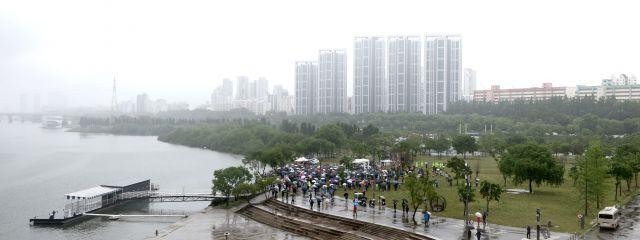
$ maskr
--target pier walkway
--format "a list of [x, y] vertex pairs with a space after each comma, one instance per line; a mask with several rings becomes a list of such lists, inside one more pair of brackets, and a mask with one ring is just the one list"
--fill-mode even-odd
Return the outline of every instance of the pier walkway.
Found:
[[155, 192], [149, 192], [147, 197], [150, 201], [163, 202], [178, 202], [201, 201], [212, 201], [216, 199], [223, 199], [227, 197], [219, 195], [214, 195], [210, 193], [177, 193]]

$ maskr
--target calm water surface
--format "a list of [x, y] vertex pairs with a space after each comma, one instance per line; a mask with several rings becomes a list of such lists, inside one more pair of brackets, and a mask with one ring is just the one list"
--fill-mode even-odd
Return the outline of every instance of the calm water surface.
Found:
[[[0, 124], [0, 239], [140, 239], [153, 235], [156, 229], [161, 229], [178, 220], [169, 218], [125, 220], [113, 221], [97, 218], [64, 228], [35, 227], [28, 225], [28, 219], [34, 216], [44, 217], [54, 209], [62, 210], [65, 202], [64, 194], [132, 177], [147, 178], [160, 186], [162, 192], [206, 192], [210, 189], [213, 170], [241, 164], [239, 156], [173, 145], [157, 141], [155, 137], [117, 136], [101, 134], [86, 134], [66, 132], [59, 130], [42, 129], [39, 124], [27, 123], [14, 123], [10, 124], [5, 121]], [[179, 203], [149, 203], [145, 201], [137, 201], [108, 211], [108, 213], [135, 214], [158, 213], [195, 213], [206, 207], [207, 202]]]

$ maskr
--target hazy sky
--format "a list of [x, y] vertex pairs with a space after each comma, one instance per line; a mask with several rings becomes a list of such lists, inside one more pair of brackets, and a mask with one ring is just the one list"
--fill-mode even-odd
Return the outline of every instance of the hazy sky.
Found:
[[[299, 60], [315, 60], [320, 48], [347, 48], [350, 68], [352, 61], [353, 36], [362, 35], [418, 35], [448, 33], [463, 35], [463, 66], [477, 69], [478, 89], [484, 89], [494, 84], [510, 87], [538, 86], [545, 81], [555, 85], [596, 84], [612, 74], [626, 73], [640, 75], [640, 13], [637, 1], [485, 1], [370, 1], [263, 1], [183, 1], [131, 1], [0, 0], [0, 111], [18, 110], [20, 95], [27, 93], [31, 102], [33, 94], [40, 94], [44, 106], [49, 95], [65, 95], [69, 106], [110, 105], [112, 77], [117, 76], [119, 101], [133, 99], [136, 94], [146, 92], [153, 99], [162, 98], [172, 101], [187, 101], [193, 107], [208, 100], [211, 92], [224, 79], [244, 75], [254, 79], [266, 77], [272, 86], [280, 83], [292, 92], [294, 77], [294, 61]], [[349, 86], [353, 77], [349, 68]]]

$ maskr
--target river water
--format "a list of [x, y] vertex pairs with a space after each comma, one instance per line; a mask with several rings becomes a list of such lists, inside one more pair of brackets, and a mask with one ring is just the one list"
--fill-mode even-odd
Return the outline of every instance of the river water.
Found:
[[[61, 210], [65, 203], [64, 194], [129, 178], [149, 178], [154, 183], [158, 184], [162, 192], [209, 192], [213, 170], [241, 164], [240, 156], [174, 145], [157, 141], [155, 137], [117, 136], [102, 134], [87, 134], [67, 132], [59, 129], [42, 129], [39, 124], [27, 123], [10, 123], [0, 122], [0, 239], [141, 239], [153, 235], [156, 229], [165, 228], [178, 220], [169, 218], [108, 221], [101, 218], [96, 218], [65, 228], [38, 227], [30, 226], [28, 220], [34, 216], [47, 217], [49, 212], [55, 209]], [[136, 201], [108, 211], [106, 213], [137, 214], [157, 213], [176, 214], [189, 214], [198, 212], [207, 206], [208, 202], [174, 203], [151, 203], [144, 201]]]

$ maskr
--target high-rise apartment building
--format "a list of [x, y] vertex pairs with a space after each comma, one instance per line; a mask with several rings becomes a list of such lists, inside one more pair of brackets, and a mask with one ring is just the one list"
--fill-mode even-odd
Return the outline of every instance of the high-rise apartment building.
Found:
[[418, 112], [420, 109], [418, 100], [420, 91], [419, 92], [421, 65], [421, 44], [420, 37], [416, 36], [390, 36], [387, 43], [388, 49], [387, 73], [388, 87], [388, 112]]
[[476, 89], [476, 71], [472, 69], [468, 68], [464, 68], [464, 77], [462, 83], [461, 89], [462, 89], [461, 95], [463, 100], [468, 101], [472, 101], [473, 99], [474, 93]]
[[318, 113], [342, 113], [347, 112], [347, 62], [346, 50], [342, 49], [328, 49], [319, 51], [318, 66]]
[[274, 112], [284, 112], [290, 115], [293, 111], [292, 103], [292, 99], [287, 90], [280, 85], [275, 85], [273, 88], [273, 93], [269, 96], [270, 110]]
[[233, 84], [231, 80], [225, 78], [224, 80], [223, 78], [223, 83], [221, 91], [222, 96], [227, 97], [228, 97], [230, 101], [233, 97]]
[[146, 93], [144, 94], [137, 95], [136, 100], [136, 112], [139, 113], [145, 113], [150, 112], [150, 100], [147, 94]]
[[267, 101], [268, 99], [268, 80], [265, 78], [259, 78], [251, 83], [250, 99], [251, 98], [260, 101]]
[[244, 76], [241, 76], [237, 78], [237, 86], [236, 99], [239, 100], [248, 100], [250, 96], [250, 86], [248, 77]]
[[462, 63], [461, 59], [462, 43], [462, 38], [458, 35], [427, 35], [424, 42], [425, 50], [425, 113], [430, 114], [437, 114], [446, 111], [449, 104], [461, 99], [460, 88], [462, 76]]
[[295, 68], [295, 113], [299, 115], [309, 115], [317, 112], [318, 102], [318, 64], [314, 61], [297, 61]]
[[356, 114], [360, 113], [379, 112], [386, 111], [386, 103], [384, 87], [385, 81], [385, 41], [384, 37], [372, 36], [366, 37], [356, 37], [354, 40], [354, 100], [353, 110]]

